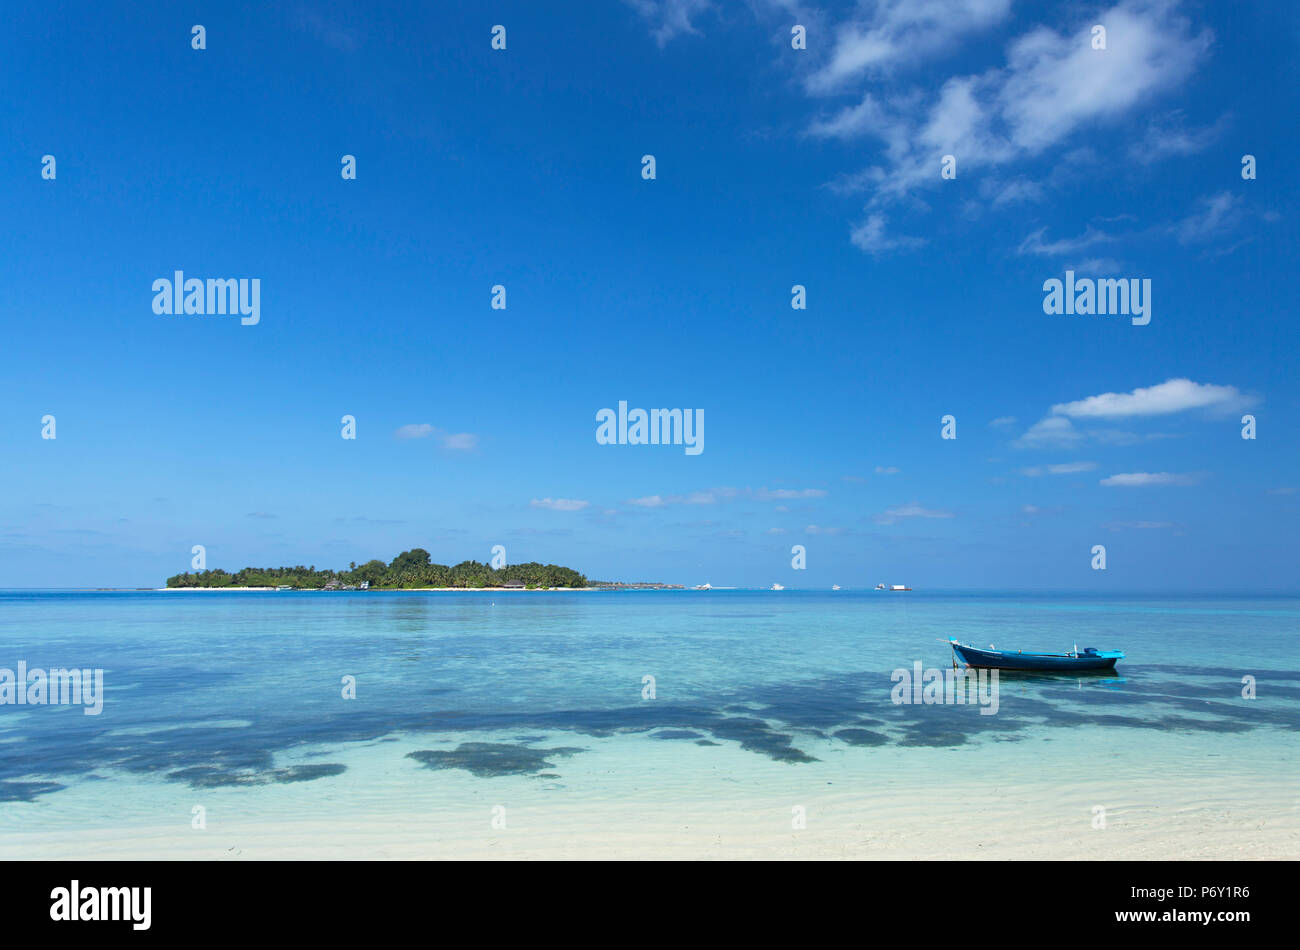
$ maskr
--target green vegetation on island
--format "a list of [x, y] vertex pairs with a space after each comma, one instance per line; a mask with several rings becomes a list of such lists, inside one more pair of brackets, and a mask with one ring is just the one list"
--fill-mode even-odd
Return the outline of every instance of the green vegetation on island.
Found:
[[400, 553], [389, 565], [378, 559], [359, 565], [354, 562], [344, 571], [318, 570], [313, 566], [266, 568], [247, 567], [233, 574], [220, 569], [180, 574], [167, 578], [167, 588], [279, 587], [328, 590], [347, 589], [406, 589], [428, 587], [464, 588], [489, 588], [520, 587], [528, 589], [557, 587], [576, 588], [588, 586], [586, 577], [569, 567], [533, 562], [510, 565], [496, 569], [485, 563], [466, 561], [450, 566], [432, 563], [429, 552], [418, 548]]

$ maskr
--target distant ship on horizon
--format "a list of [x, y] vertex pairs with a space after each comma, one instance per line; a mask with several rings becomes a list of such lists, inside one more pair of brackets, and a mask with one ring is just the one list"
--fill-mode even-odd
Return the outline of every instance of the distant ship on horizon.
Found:
[[771, 588], [771, 590], [776, 591], [780, 591], [785, 589], [784, 586], [778, 583], [774, 583]]
[[876, 585], [875, 590], [882, 591], [911, 591], [912, 588], [902, 585], [886, 585], [881, 583]]

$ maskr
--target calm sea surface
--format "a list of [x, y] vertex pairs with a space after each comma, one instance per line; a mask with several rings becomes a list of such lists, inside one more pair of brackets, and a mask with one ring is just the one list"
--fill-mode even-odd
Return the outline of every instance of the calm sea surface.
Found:
[[[747, 591], [478, 593], [91, 593], [0, 592], [0, 668], [103, 668], [104, 710], [94, 717], [70, 706], [0, 706], [0, 833], [187, 822], [195, 803], [215, 803], [219, 811], [273, 819], [309, 811], [346, 818], [463, 799], [506, 800], [513, 791], [569, 803], [628, 795], [667, 800], [705, 790], [834, 783], [867, 793], [884, 766], [919, 765], [1029, 777], [1048, 769], [1087, 769], [1101, 757], [1128, 772], [1213, 768], [1297, 773], [1295, 750], [1300, 721], [1300, 598], [1277, 597]], [[950, 668], [949, 635], [981, 645], [1053, 652], [1088, 646], [1127, 651], [1114, 676], [1001, 676], [996, 715], [981, 715], [978, 706], [899, 705], [890, 700], [895, 668]], [[1244, 676], [1254, 677], [1257, 699], [1242, 698]], [[355, 699], [344, 699], [345, 677], [355, 677]]]

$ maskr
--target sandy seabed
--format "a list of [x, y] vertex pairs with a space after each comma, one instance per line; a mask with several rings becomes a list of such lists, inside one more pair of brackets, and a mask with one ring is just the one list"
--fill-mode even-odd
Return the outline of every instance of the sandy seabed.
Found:
[[[1288, 782], [1179, 781], [1131, 786], [1118, 795], [1114, 783], [1081, 780], [1062, 785], [949, 783], [937, 775], [934, 787], [918, 795], [916, 788], [870, 799], [831, 790], [795, 801], [790, 797], [640, 802], [566, 803], [530, 796], [507, 808], [505, 829], [493, 827], [490, 796], [477, 806], [341, 820], [215, 821], [202, 831], [180, 823], [167, 827], [100, 828], [66, 832], [8, 833], [0, 844], [3, 859], [55, 859], [340, 860], [363, 859], [908, 859], [932, 860], [1001, 859], [1098, 860], [1294, 859], [1300, 856], [1300, 798]], [[806, 828], [793, 828], [796, 806], [804, 808]], [[1095, 806], [1105, 807], [1105, 827], [1096, 827]]]

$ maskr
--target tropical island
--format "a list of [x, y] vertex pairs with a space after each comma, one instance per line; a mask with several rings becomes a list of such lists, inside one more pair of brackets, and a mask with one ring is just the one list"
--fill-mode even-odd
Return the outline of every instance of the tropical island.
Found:
[[432, 563], [428, 550], [416, 548], [400, 553], [390, 564], [376, 558], [359, 565], [353, 561], [346, 570], [316, 570], [315, 566], [302, 566], [265, 568], [247, 567], [234, 573], [219, 569], [174, 575], [166, 580], [166, 588], [284, 588], [318, 590], [338, 590], [448, 588], [478, 589], [495, 588], [537, 589], [554, 588], [584, 588], [589, 585], [585, 576], [568, 567], [530, 562], [494, 568], [489, 564], [470, 560], [451, 566]]

